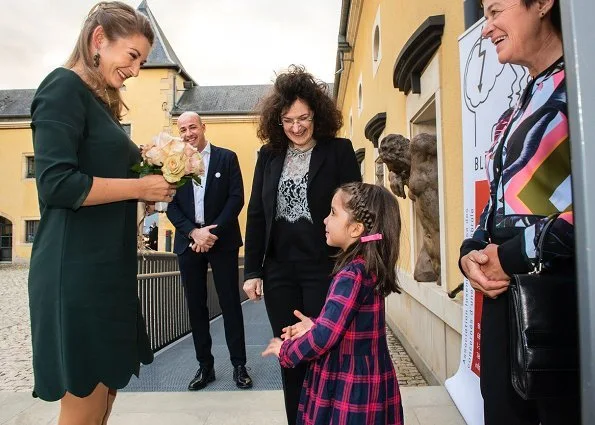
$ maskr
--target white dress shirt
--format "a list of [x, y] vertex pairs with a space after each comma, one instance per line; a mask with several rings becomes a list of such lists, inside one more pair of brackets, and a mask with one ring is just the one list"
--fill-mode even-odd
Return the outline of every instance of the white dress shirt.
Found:
[[206, 146], [201, 153], [204, 165], [204, 175], [200, 177], [201, 181], [200, 185], [193, 181], [194, 196], [195, 208], [195, 222], [198, 224], [205, 225], [204, 210], [204, 200], [205, 190], [209, 166], [211, 150], [210, 142], [207, 142]]

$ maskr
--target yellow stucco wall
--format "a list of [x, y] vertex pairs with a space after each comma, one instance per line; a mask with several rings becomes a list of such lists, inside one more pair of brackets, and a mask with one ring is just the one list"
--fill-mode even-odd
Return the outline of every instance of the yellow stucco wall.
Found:
[[[353, 50], [345, 55], [338, 96], [345, 123], [342, 133], [345, 137], [352, 137], [355, 149], [366, 148], [364, 181], [376, 182], [374, 145], [364, 135], [365, 126], [377, 113], [386, 112], [386, 126], [380, 138], [392, 133], [410, 138], [421, 129], [411, 124], [426, 106], [434, 103], [436, 112], [436, 132], [438, 145], [441, 239], [443, 278], [442, 284], [416, 282], [413, 278], [414, 262], [417, 254], [415, 221], [412, 201], [399, 199], [402, 217], [401, 255], [398, 265], [402, 294], [387, 297], [386, 320], [429, 383], [441, 383], [458, 369], [460, 355], [462, 312], [460, 295], [453, 301], [445, 293], [456, 287], [462, 280], [457, 264], [459, 248], [463, 235], [462, 143], [458, 37], [464, 31], [462, 2], [446, 2], [442, 0], [397, 1], [387, 0], [352, 0], [346, 34], [347, 41]], [[423, 72], [421, 78], [421, 94], [405, 94], [393, 87], [393, 74], [396, 60], [406, 42], [427, 18], [436, 15], [445, 15], [445, 24], [440, 47]], [[373, 60], [375, 25], [380, 22], [380, 60], [375, 68]], [[358, 111], [358, 87], [362, 83], [363, 110]], [[387, 168], [384, 183], [388, 183]], [[350, 128], [350, 114], [353, 122]]]
[[34, 179], [25, 178], [26, 168], [25, 155], [32, 155], [33, 151], [30, 126], [30, 121], [21, 121], [20, 124], [12, 123], [0, 123], [0, 158], [2, 162], [0, 169], [0, 216], [12, 222], [13, 236], [13, 259], [20, 260], [29, 258], [32, 244], [25, 242], [25, 220], [39, 220], [39, 210], [37, 200], [37, 193]]
[[131, 137], [134, 142], [140, 145], [148, 142], [161, 131], [168, 131], [169, 122], [169, 112], [172, 108], [173, 79], [178, 75], [175, 71], [166, 69], [143, 69], [139, 76], [126, 82], [126, 89], [123, 93], [124, 100], [130, 109], [122, 119], [122, 123], [131, 123]]
[[[368, 121], [379, 112], [387, 112], [386, 126], [381, 138], [390, 133], [401, 134], [409, 138], [410, 134], [406, 95], [393, 86], [393, 71], [396, 60], [403, 46], [419, 26], [430, 16], [444, 14], [446, 20], [441, 46], [436, 54], [439, 72], [438, 132], [440, 137], [443, 165], [448, 164], [447, 171], [439, 175], [443, 185], [443, 203], [445, 226], [440, 229], [446, 239], [447, 272], [446, 277], [448, 288], [454, 288], [462, 279], [457, 268], [458, 248], [463, 235], [461, 121], [458, 42], [457, 38], [464, 31], [462, 3], [445, 2], [438, 0], [422, 0], [415, 2], [381, 0], [353, 1], [347, 34], [352, 50], [349, 72], [344, 72], [341, 77], [347, 84], [341, 108], [345, 123], [342, 133], [346, 138], [352, 134], [354, 148], [366, 148], [365, 167], [365, 182], [375, 182], [375, 159], [373, 144], [365, 138], [364, 129]], [[403, 238], [400, 267], [407, 272], [412, 273], [411, 246], [412, 207], [410, 200], [400, 200], [403, 223]], [[378, 16], [380, 24], [381, 59], [375, 73], [373, 62], [373, 35]], [[358, 85], [362, 81], [363, 109], [358, 113]], [[349, 128], [351, 112], [353, 128]]]

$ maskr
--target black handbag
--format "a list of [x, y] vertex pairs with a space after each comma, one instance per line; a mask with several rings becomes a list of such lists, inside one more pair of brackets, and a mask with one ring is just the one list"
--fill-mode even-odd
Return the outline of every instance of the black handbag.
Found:
[[534, 271], [527, 274], [514, 274], [509, 287], [509, 312], [512, 385], [520, 396], [525, 400], [541, 398], [578, 396], [579, 388], [579, 364], [577, 290], [574, 270], [550, 271], [543, 268], [542, 255], [545, 238], [556, 217], [552, 217], [545, 224], [540, 234], [537, 249], [537, 263]]

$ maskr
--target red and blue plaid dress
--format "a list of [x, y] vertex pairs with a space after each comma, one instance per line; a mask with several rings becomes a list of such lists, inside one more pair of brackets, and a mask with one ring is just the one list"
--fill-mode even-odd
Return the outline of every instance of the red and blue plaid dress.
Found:
[[301, 362], [311, 362], [305, 378], [299, 406], [297, 424], [312, 425], [341, 425], [345, 424], [370, 425], [400, 425], [404, 423], [400, 393], [395, 371], [388, 350], [385, 329], [384, 297], [373, 289], [377, 279], [365, 272], [365, 261], [361, 258], [357, 258], [338, 273], [331, 284], [325, 305], [319, 317], [314, 320], [314, 325], [310, 331], [298, 339], [284, 341], [280, 353], [280, 363], [282, 367], [293, 367]]

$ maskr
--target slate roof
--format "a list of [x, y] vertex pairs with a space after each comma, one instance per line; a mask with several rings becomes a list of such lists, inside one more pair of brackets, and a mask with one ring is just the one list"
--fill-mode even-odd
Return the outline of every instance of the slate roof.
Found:
[[[256, 106], [259, 100], [268, 93], [272, 85], [240, 85], [236, 86], [196, 86], [185, 91], [172, 113], [175, 117], [185, 111], [195, 111], [204, 115], [241, 115], [254, 114]], [[7, 119], [30, 118], [30, 107], [36, 89], [19, 89], [17, 90], [0, 90], [0, 119]]]
[[[267, 95], [272, 88], [272, 84], [266, 85], [239, 85], [217, 86], [196, 86], [186, 90], [173, 110], [172, 115], [176, 116], [186, 111], [193, 111], [203, 115], [238, 115], [255, 114], [258, 103], [261, 99]], [[328, 84], [328, 94], [332, 97], [333, 89], [333, 84]]]
[[32, 100], [36, 90], [34, 89], [13, 89], [9, 90], [0, 90], [0, 119], [7, 119], [30, 118], [30, 108]]
[[196, 84], [184, 68], [165, 35], [158, 24], [153, 14], [150, 9], [146, 0], [143, 0], [136, 10], [145, 15], [150, 21], [155, 37], [152, 49], [143, 68], [171, 68], [179, 70], [182, 76], [187, 80], [191, 81]]
[[258, 101], [266, 95], [273, 85], [231, 85], [229, 86], [197, 86], [187, 90], [183, 94], [172, 112], [172, 115], [179, 115], [185, 111], [194, 111], [200, 114], [207, 115], [239, 115], [254, 114]]

